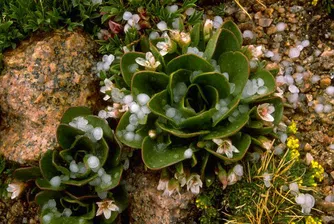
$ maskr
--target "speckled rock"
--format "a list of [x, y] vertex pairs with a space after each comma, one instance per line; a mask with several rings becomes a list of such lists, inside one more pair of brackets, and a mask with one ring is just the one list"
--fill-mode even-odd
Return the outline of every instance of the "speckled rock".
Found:
[[84, 105], [90, 107], [94, 107], [98, 102], [99, 97], [97, 83], [94, 79], [91, 70], [94, 60], [93, 56], [96, 52], [96, 47], [94, 42], [86, 35], [80, 32], [57, 31], [46, 36], [40, 37], [33, 37], [31, 40], [23, 42], [19, 48], [5, 53], [4, 58], [4, 63], [5, 67], [0, 79], [0, 102], [1, 116], [0, 139], [0, 151], [6, 158], [20, 163], [24, 163], [36, 160], [45, 151], [53, 148], [56, 144], [56, 129], [60, 119], [65, 110], [72, 106]]
[[157, 188], [159, 180], [159, 172], [155, 173], [151, 171], [144, 171], [143, 165], [141, 165], [133, 169], [129, 175], [125, 178], [128, 186], [130, 202], [129, 213], [130, 211], [129, 217], [131, 217], [130, 223], [137, 224], [183, 224], [181, 223], [192, 224], [196, 218], [196, 210], [194, 207], [194, 201], [196, 196], [190, 192], [182, 191], [180, 195], [174, 194], [170, 197], [166, 196], [162, 196], [162, 191], [158, 191]]

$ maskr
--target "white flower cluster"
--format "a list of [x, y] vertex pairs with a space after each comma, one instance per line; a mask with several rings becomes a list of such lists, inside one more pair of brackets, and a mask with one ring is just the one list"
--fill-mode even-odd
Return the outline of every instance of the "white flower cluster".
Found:
[[124, 27], [124, 32], [129, 32], [127, 31], [131, 28], [136, 28], [138, 30], [142, 29], [141, 28], [139, 24], [138, 24], [140, 20], [140, 16], [137, 14], [132, 14], [131, 12], [127, 11], [123, 13], [123, 19], [127, 21], [127, 23]]
[[233, 158], [233, 153], [239, 153], [239, 150], [233, 145], [231, 140], [227, 139], [219, 139], [215, 138], [211, 140], [218, 146], [218, 147], [216, 151], [219, 154], [227, 154], [225, 155], [229, 158]]
[[230, 170], [227, 178], [228, 185], [232, 185], [236, 183], [238, 181], [242, 179], [243, 173], [243, 166], [239, 164], [238, 164], [234, 166], [232, 170]]
[[127, 129], [117, 132], [118, 137], [124, 136], [122, 137], [127, 141], [131, 142], [132, 141], [140, 141], [142, 137], [139, 134], [135, 133], [136, 129], [138, 128], [139, 124], [144, 124], [146, 119], [147, 115], [151, 113], [151, 112], [147, 105], [150, 99], [150, 98], [147, 94], [143, 93], [137, 95], [136, 100], [137, 101], [134, 100], [132, 95], [126, 95], [123, 99], [123, 103], [128, 106], [129, 110], [131, 114], [129, 118], [129, 123], [126, 128]]
[[264, 84], [265, 84], [263, 79], [261, 78], [257, 78], [259, 79], [248, 80], [243, 90], [242, 94], [242, 98], [247, 98], [252, 96], [256, 94], [261, 95], [267, 93], [268, 89]]
[[72, 210], [68, 208], [64, 208], [63, 212], [61, 214], [57, 209], [57, 204], [55, 200], [54, 199], [50, 199], [48, 202], [43, 205], [42, 210], [50, 209], [49, 210], [51, 211], [42, 217], [43, 223], [47, 224], [51, 222], [53, 217], [59, 218], [60, 217], [70, 217], [72, 214]]
[[88, 120], [80, 116], [75, 118], [68, 124], [71, 126], [85, 132], [85, 134], [91, 141], [96, 142], [102, 139], [103, 135], [103, 129], [100, 127], [95, 127], [95, 129], [92, 125], [88, 124]]
[[119, 89], [116, 87], [114, 83], [107, 78], [104, 80], [104, 84], [106, 84], [100, 88], [100, 92], [106, 94], [104, 98], [102, 98], [106, 101], [110, 99], [110, 97], [113, 101], [113, 102], [117, 103], [121, 102], [122, 98], [124, 97], [124, 93]]

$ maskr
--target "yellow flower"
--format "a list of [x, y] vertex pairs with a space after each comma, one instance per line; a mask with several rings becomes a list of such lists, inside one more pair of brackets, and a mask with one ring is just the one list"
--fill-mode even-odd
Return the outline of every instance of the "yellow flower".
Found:
[[313, 6], [316, 6], [318, 2], [318, 0], [313, 0], [312, 3]]
[[294, 134], [296, 134], [298, 129], [296, 124], [293, 120], [290, 125], [288, 127], [288, 132]]
[[292, 150], [294, 150], [299, 148], [299, 140], [296, 138], [292, 136], [290, 136], [289, 138], [288, 136], [287, 143], [287, 147]]

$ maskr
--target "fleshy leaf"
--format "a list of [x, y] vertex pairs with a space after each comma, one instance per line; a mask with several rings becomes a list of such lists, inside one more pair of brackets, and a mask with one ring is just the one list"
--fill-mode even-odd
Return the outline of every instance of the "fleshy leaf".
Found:
[[173, 92], [174, 89], [178, 83], [185, 83], [188, 87], [190, 79], [189, 80], [191, 73], [189, 70], [181, 69], [178, 70], [170, 74], [168, 86], [168, 90], [170, 97], [171, 102], [173, 102], [174, 101]]
[[105, 120], [100, 118], [100, 117], [93, 115], [89, 115], [84, 118], [87, 120], [88, 120], [89, 124], [93, 126], [94, 128], [99, 127], [101, 127], [103, 131], [103, 138], [104, 138], [110, 142], [111, 142], [115, 139], [114, 138], [113, 132], [109, 125]]
[[132, 80], [131, 92], [133, 96], [135, 96], [141, 93], [145, 93], [150, 96], [154, 95], [154, 94], [163, 90], [166, 89], [169, 80], [167, 75], [163, 73], [151, 71], [141, 71], [136, 73], [135, 73]]
[[202, 58], [194, 54], [185, 54], [177, 57], [171, 60], [167, 65], [167, 74], [171, 74], [171, 73], [180, 69], [184, 69], [192, 71], [198, 71], [207, 72], [214, 71], [213, 67], [209, 62]]
[[42, 191], [38, 193], [37, 193], [35, 197], [35, 201], [39, 206], [43, 206], [46, 203], [51, 199], [57, 199], [61, 197], [63, 195], [59, 192], [55, 191]]
[[161, 128], [162, 130], [167, 132], [175, 136], [182, 138], [189, 138], [198, 136], [203, 135], [210, 133], [210, 131], [208, 130], [197, 130], [193, 131], [188, 129], [178, 129], [174, 128], [171, 126], [170, 125], [159, 122], [157, 122], [157, 127]]
[[56, 132], [58, 144], [64, 149], [66, 149], [70, 148], [73, 143], [78, 135], [83, 135], [84, 133], [84, 132], [71, 126], [67, 124], [60, 124], [57, 129], [57, 134]]
[[22, 182], [26, 182], [30, 180], [32, 180], [42, 176], [41, 172], [39, 167], [27, 167], [23, 168], [19, 168], [15, 170], [13, 174], [13, 178]]
[[201, 27], [202, 24], [200, 23], [198, 23], [194, 25], [192, 29], [190, 34], [191, 36], [191, 42], [190, 46], [193, 47], [197, 47], [199, 43], [200, 39]]
[[184, 157], [184, 152], [186, 151], [188, 147], [184, 147], [169, 145], [160, 145], [165, 143], [159, 143], [147, 136], [144, 139], [142, 147], [142, 157], [143, 161], [148, 168], [153, 170], [158, 169], [162, 169], [162, 168], [170, 166], [186, 159], [188, 159]]
[[91, 115], [92, 114], [91, 110], [87, 107], [72, 107], [67, 110], [66, 111], [63, 115], [61, 121], [61, 123], [67, 124], [71, 122], [74, 118], [81, 116]]
[[230, 21], [227, 21], [222, 24], [222, 28], [224, 28], [230, 31], [234, 34], [238, 41], [240, 46], [242, 45], [243, 39], [242, 34], [239, 28], [238, 27], [233, 21], [229, 20]]
[[49, 180], [40, 178], [39, 178], [35, 180], [35, 182], [38, 187], [39, 188], [43, 190], [44, 190], [61, 191], [65, 189], [67, 187], [63, 184], [62, 183], [59, 187], [55, 187], [50, 184]]
[[233, 158], [229, 158], [224, 154], [220, 154], [215, 151], [211, 149], [205, 148], [208, 152], [223, 160], [227, 162], [235, 162], [241, 160], [245, 155], [251, 143], [251, 137], [247, 134], [239, 134], [231, 137], [232, 143], [239, 151], [239, 153], [233, 153]]
[[42, 174], [45, 179], [49, 180], [55, 176], [59, 175], [60, 173], [52, 164], [53, 151], [51, 150], [47, 150], [42, 156], [39, 162], [39, 164], [41, 171]]
[[238, 116], [236, 120], [233, 123], [227, 122], [227, 124], [223, 126], [217, 126], [212, 129], [211, 132], [203, 137], [204, 140], [210, 140], [216, 138], [225, 138], [233, 135], [237, 133], [243, 127], [246, 125], [249, 119], [249, 114], [243, 114], [239, 116]]
[[91, 181], [97, 177], [98, 177], [98, 174], [96, 173], [84, 179], [80, 180], [74, 179], [70, 179], [66, 181], [62, 181], [63, 184], [77, 186], [82, 186], [87, 184]]
[[140, 57], [144, 59], [145, 59], [145, 54], [140, 52], [130, 52], [123, 55], [120, 61], [121, 68], [121, 72], [123, 76], [123, 78], [125, 82], [128, 86], [131, 86], [131, 83], [132, 77], [136, 71], [131, 71], [131, 66], [136, 65], [136, 66], [138, 65], [135, 60], [136, 58]]
[[247, 82], [249, 75], [250, 70], [249, 67], [249, 63], [246, 57], [240, 52], [225, 52], [220, 56], [219, 60], [219, 64], [221, 69], [221, 73], [227, 72], [229, 76], [229, 82], [234, 83], [235, 85], [235, 89], [233, 93], [234, 96], [238, 95], [242, 93], [243, 89]]

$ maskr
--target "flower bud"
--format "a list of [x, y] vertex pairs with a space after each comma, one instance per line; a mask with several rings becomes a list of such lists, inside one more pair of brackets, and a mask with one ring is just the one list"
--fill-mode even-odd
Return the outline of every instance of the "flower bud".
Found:
[[209, 19], [205, 19], [207, 20], [205, 21], [203, 30], [204, 36], [204, 40], [207, 41], [210, 39], [212, 33], [213, 25], [213, 21]]

